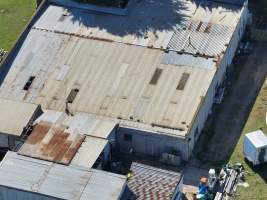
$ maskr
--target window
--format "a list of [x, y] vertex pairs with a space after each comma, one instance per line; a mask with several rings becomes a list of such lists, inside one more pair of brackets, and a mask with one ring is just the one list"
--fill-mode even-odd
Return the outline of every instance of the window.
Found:
[[132, 135], [130, 134], [124, 134], [124, 141], [131, 142], [132, 140]]
[[188, 73], [183, 73], [181, 78], [178, 84], [176, 89], [179, 90], [184, 90], [186, 84], [189, 78], [190, 74]]
[[157, 68], [156, 69], [149, 83], [149, 84], [154, 85], [156, 85], [158, 81], [163, 70], [164, 69]]
[[73, 103], [73, 102], [75, 99], [79, 91], [79, 89], [75, 88], [77, 89], [72, 89], [67, 98], [67, 103]]
[[33, 81], [34, 81], [35, 77], [36, 76], [30, 76], [28, 80], [25, 85], [24, 84], [23, 90], [27, 91], [30, 87], [31, 86]]

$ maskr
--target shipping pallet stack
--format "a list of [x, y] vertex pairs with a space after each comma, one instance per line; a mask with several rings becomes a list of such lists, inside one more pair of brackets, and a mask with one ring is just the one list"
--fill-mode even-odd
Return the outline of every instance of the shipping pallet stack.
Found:
[[228, 165], [224, 167], [223, 168], [220, 173], [218, 183], [219, 181], [219, 189], [215, 196], [214, 200], [228, 200], [229, 198], [229, 197], [233, 196], [236, 191], [237, 186], [241, 179], [243, 179], [244, 175], [244, 168], [241, 164], [237, 164], [233, 166]]

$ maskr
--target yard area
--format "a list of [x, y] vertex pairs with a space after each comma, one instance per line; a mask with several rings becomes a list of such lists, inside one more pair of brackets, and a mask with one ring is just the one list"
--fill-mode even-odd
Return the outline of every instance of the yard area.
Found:
[[[250, 184], [249, 188], [238, 187], [237, 195], [234, 199], [242, 200], [246, 199], [257, 200], [262, 200], [267, 199], [267, 164], [262, 165], [253, 169], [246, 164], [243, 158], [242, 148], [243, 142], [243, 137], [241, 137], [230, 159], [229, 163], [241, 162], [249, 173], [246, 177], [246, 182]], [[267, 132], [267, 127], [265, 121], [266, 112], [267, 98], [267, 79], [266, 79], [259, 94], [248, 119], [243, 131], [243, 134], [259, 129], [263, 130], [266, 135]]]
[[6, 50], [10, 50], [10, 49], [15, 42], [17, 38], [21, 32], [32, 15], [35, 9], [35, 0], [0, 0], [0, 49], [2, 48]]
[[247, 188], [239, 187], [233, 200], [267, 200], [267, 164], [263, 165], [258, 168], [252, 169], [245, 163], [243, 153], [243, 137], [245, 133], [261, 128], [267, 134], [267, 127], [265, 124], [265, 115], [267, 100], [267, 83], [266, 79], [267, 75], [267, 54], [266, 43], [255, 43], [253, 51], [250, 55], [246, 55], [238, 56], [238, 60], [229, 70], [228, 77], [226, 83], [226, 90], [222, 104], [214, 106], [213, 113], [210, 115], [199, 141], [194, 156], [184, 169], [184, 181], [187, 193], [192, 193], [195, 188], [196, 191], [200, 176], [207, 176], [209, 168], [213, 168], [220, 170], [223, 165], [227, 163], [235, 164], [237, 162], [244, 164], [245, 168], [249, 173], [246, 177], [246, 181], [251, 185]]

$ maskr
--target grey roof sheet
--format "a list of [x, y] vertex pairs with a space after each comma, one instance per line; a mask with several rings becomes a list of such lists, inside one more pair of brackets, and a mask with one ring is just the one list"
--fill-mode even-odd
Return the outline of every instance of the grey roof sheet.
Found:
[[72, 166], [65, 166], [27, 157], [21, 156], [13, 152], [8, 152], [0, 165], [0, 185], [6, 187], [47, 195], [63, 199], [74, 200], [82, 199], [80, 200], [90, 199], [94, 200], [103, 199], [103, 200], [118, 199], [125, 186], [126, 181], [126, 177], [119, 175], [92, 169], [85, 169]]
[[[190, 127], [200, 104], [207, 91], [217, 69], [210, 59], [196, 58], [190, 55], [176, 56], [171, 53], [167, 55], [161, 50], [166, 48], [172, 38], [172, 45], [174, 50], [181, 48], [175, 41], [181, 39], [176, 37], [177, 31], [186, 28], [186, 22], [199, 21], [215, 24], [214, 27], [235, 27], [240, 17], [240, 9], [214, 4], [210, 7], [199, 6], [194, 2], [183, 0], [173, 0], [169, 1], [159, 0], [152, 2], [148, 0], [139, 2], [134, 0], [133, 4], [126, 16], [112, 15], [72, 8], [68, 9], [59, 6], [49, 5], [39, 19], [34, 25], [13, 62], [9, 72], [0, 88], [0, 97], [41, 104], [44, 108], [53, 110], [64, 111], [66, 107], [66, 99], [72, 89], [79, 88], [79, 92], [74, 101], [69, 107], [71, 112], [85, 112], [105, 117], [122, 119], [129, 124], [140, 122], [140, 126], [154, 124], [166, 127], [166, 133], [173, 129], [180, 130], [185, 135]], [[204, 42], [197, 47], [210, 54], [221, 52], [222, 44], [228, 41], [222, 40], [222, 43], [213, 43]], [[177, 90], [177, 85], [184, 73], [191, 74], [183, 91]], [[156, 85], [149, 82], [156, 68], [163, 70]], [[27, 81], [30, 76], [36, 76], [28, 92], [20, 89]], [[197, 38], [209, 40], [210, 36], [193, 31]], [[191, 49], [187, 48], [189, 53], [195, 52]], [[214, 31], [214, 36], [217, 40], [216, 31]], [[180, 35], [185, 35], [182, 31]]]
[[196, 57], [193, 56], [189, 54], [180, 54], [174, 51], [170, 51], [167, 53], [165, 53], [161, 61], [162, 64], [170, 65], [182, 66], [195, 67], [209, 69], [213, 69], [215, 64], [214, 60], [212, 58]]
[[218, 55], [223, 55], [230, 41], [235, 28], [222, 25], [212, 24], [208, 22], [194, 21], [187, 21], [187, 29], [181, 29], [176, 31], [169, 42], [168, 47], [172, 50], [185, 52], [193, 54], [197, 54], [204, 55], [212, 57], [216, 57]]
[[[29, 34], [24, 43], [21, 50], [15, 59], [9, 73], [0, 88], [0, 96], [11, 99], [41, 104], [43, 108], [52, 110], [65, 111], [66, 105], [66, 99], [72, 89], [78, 87], [79, 92], [72, 104], [68, 104], [71, 112], [85, 112], [103, 116], [128, 120], [132, 117], [136, 121], [147, 124], [157, 124], [182, 129], [186, 131], [191, 123], [203, 96], [205, 96], [214, 75], [217, 69], [215, 65], [210, 69], [198, 67], [181, 66], [161, 64], [161, 61], [165, 53], [161, 50], [145, 48], [138, 46], [120, 44], [69, 36], [33, 29]], [[185, 72], [191, 75], [183, 91], [179, 91], [176, 89], [182, 75]], [[149, 83], [156, 68], [160, 68], [164, 70], [155, 86]], [[26, 83], [30, 75], [36, 77], [32, 85], [28, 91], [21, 90], [21, 86]], [[68, 71], [62, 79], [56, 79], [62, 70], [66, 70], [65, 64], [69, 66]]]

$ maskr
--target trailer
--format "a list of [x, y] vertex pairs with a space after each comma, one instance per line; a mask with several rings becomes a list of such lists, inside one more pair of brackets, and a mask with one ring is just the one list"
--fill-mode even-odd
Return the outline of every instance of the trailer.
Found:
[[262, 163], [267, 162], [267, 138], [264, 133], [260, 130], [258, 130], [253, 132], [245, 134], [245, 136], [243, 146], [243, 152], [245, 157], [249, 162], [249, 163], [253, 165], [253, 166], [258, 165]]

